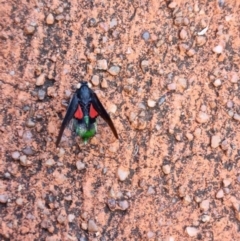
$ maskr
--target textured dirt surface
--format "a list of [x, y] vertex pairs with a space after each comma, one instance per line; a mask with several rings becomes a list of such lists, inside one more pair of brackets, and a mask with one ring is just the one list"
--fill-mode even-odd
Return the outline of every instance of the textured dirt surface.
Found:
[[[115, 1], [99, 0], [7, 1], [1, 0], [0, 9], [0, 155], [0, 240], [44, 240], [48, 241], [65, 240], [154, 240], [158, 241], [203, 240], [240, 240], [240, 107], [239, 55], [240, 51], [240, 8], [238, 0], [186, 1]], [[55, 147], [56, 138], [70, 98], [80, 80], [92, 81], [93, 88], [112, 117], [120, 137], [117, 141], [104, 121], [98, 118], [98, 134], [86, 145], [69, 129], [65, 130], [59, 149]], [[107, 69], [99, 69], [99, 60], [107, 60]]]

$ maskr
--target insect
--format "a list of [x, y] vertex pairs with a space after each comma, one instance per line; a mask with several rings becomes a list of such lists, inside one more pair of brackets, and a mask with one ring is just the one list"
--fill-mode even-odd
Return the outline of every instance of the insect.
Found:
[[81, 85], [79, 89], [77, 89], [72, 98], [69, 105], [65, 116], [62, 123], [56, 143], [56, 146], [58, 146], [60, 142], [64, 130], [70, 121], [73, 119], [73, 126], [76, 133], [83, 139], [84, 143], [87, 143], [89, 139], [95, 135], [97, 131], [97, 126], [96, 119], [99, 115], [105, 120], [111, 129], [115, 137], [118, 139], [118, 135], [113, 123], [109, 115], [96, 95], [93, 90], [89, 88], [88, 83], [84, 81], [85, 82], [81, 82]]

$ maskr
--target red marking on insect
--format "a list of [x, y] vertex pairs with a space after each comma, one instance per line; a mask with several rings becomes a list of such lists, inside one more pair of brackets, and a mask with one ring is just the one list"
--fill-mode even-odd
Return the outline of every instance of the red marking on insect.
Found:
[[90, 118], [96, 118], [98, 116], [98, 112], [94, 109], [93, 105], [91, 103], [90, 108], [89, 114]]
[[83, 113], [80, 106], [78, 104], [78, 107], [74, 115], [75, 118], [78, 119], [82, 119], [83, 117]]

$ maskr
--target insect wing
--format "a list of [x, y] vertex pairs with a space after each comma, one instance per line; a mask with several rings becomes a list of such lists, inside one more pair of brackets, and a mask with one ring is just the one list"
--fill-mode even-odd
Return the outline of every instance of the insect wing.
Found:
[[105, 120], [110, 127], [115, 137], [118, 139], [118, 135], [113, 123], [109, 115], [98, 98], [96, 94], [92, 91], [92, 104], [97, 113]]
[[64, 131], [64, 130], [68, 124], [69, 122], [73, 117], [77, 109], [78, 105], [78, 99], [76, 94], [74, 94], [71, 100], [69, 105], [65, 116], [61, 125], [61, 126], [57, 140], [56, 145], [57, 146], [59, 145], [62, 135]]

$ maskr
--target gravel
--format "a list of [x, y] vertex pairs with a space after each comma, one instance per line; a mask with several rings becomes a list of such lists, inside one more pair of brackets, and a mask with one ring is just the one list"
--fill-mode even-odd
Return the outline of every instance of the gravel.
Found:
[[145, 41], [149, 40], [150, 36], [150, 33], [148, 31], [144, 31], [142, 35], [142, 37]]
[[156, 106], [156, 101], [150, 99], [147, 101], [148, 107], [152, 108]]
[[43, 73], [39, 75], [36, 80], [36, 86], [40, 86], [44, 85], [45, 79], [45, 73]]
[[88, 222], [88, 231], [91, 232], [98, 232], [98, 227], [94, 220], [90, 219]]
[[30, 128], [34, 127], [36, 124], [34, 121], [33, 122], [31, 118], [27, 120], [26, 126]]
[[91, 81], [94, 86], [98, 86], [100, 82], [99, 76], [97, 75], [93, 75], [92, 79], [91, 80]]
[[82, 170], [86, 168], [86, 167], [85, 163], [81, 162], [82, 161], [77, 161], [76, 164], [76, 166], [78, 170]]
[[26, 26], [24, 30], [25, 34], [30, 35], [32, 35], [35, 31], [35, 27], [30, 25], [28, 26]]
[[214, 53], [221, 54], [223, 51], [223, 47], [220, 45], [219, 45], [215, 47], [214, 46], [213, 51]]
[[170, 174], [171, 170], [171, 166], [169, 165], [166, 165], [162, 166], [162, 169], [165, 175], [166, 173], [166, 175]]
[[232, 179], [230, 178], [225, 178], [227, 179], [223, 179], [223, 186], [226, 187], [230, 186], [232, 182]]
[[208, 122], [210, 118], [208, 114], [204, 112], [200, 111], [197, 115], [196, 120], [198, 123], [204, 123]]
[[128, 168], [126, 168], [122, 166], [120, 166], [117, 171], [117, 175], [119, 180], [121, 181], [125, 181], [128, 177], [130, 173]]
[[49, 13], [51, 14], [48, 14], [47, 18], [46, 16], [46, 22], [49, 26], [50, 25], [54, 24], [54, 18], [53, 14]]
[[14, 151], [14, 153], [13, 151], [11, 155], [14, 160], [19, 160], [20, 156], [20, 152], [16, 151]]
[[201, 210], [206, 212], [207, 211], [208, 211], [210, 205], [210, 201], [208, 200], [203, 200], [200, 204], [200, 208]]
[[211, 137], [211, 146], [212, 148], [216, 148], [219, 147], [219, 146], [221, 142], [221, 138], [217, 135], [215, 135]]
[[118, 205], [121, 210], [127, 210], [129, 208], [129, 204], [127, 200], [122, 200], [124, 201], [120, 201], [119, 200]]
[[223, 189], [220, 189], [216, 194], [216, 198], [219, 199], [223, 198], [224, 197], [224, 193]]
[[107, 70], [108, 68], [107, 60], [105, 59], [99, 59], [101, 60], [97, 60], [97, 63], [96, 68], [100, 70]]
[[8, 199], [9, 198], [7, 194], [0, 194], [0, 203], [7, 203]]
[[28, 146], [26, 147], [21, 151], [25, 154], [25, 155], [30, 156], [34, 155], [34, 149], [33, 151], [32, 147]]
[[120, 67], [118, 66], [111, 66], [108, 70], [109, 73], [114, 76], [118, 75], [120, 71]]
[[44, 99], [46, 95], [46, 91], [41, 89], [38, 91], [38, 98], [39, 100], [43, 100]]
[[194, 237], [197, 236], [198, 232], [198, 229], [194, 227], [188, 227], [186, 228], [186, 232], [190, 237]]

